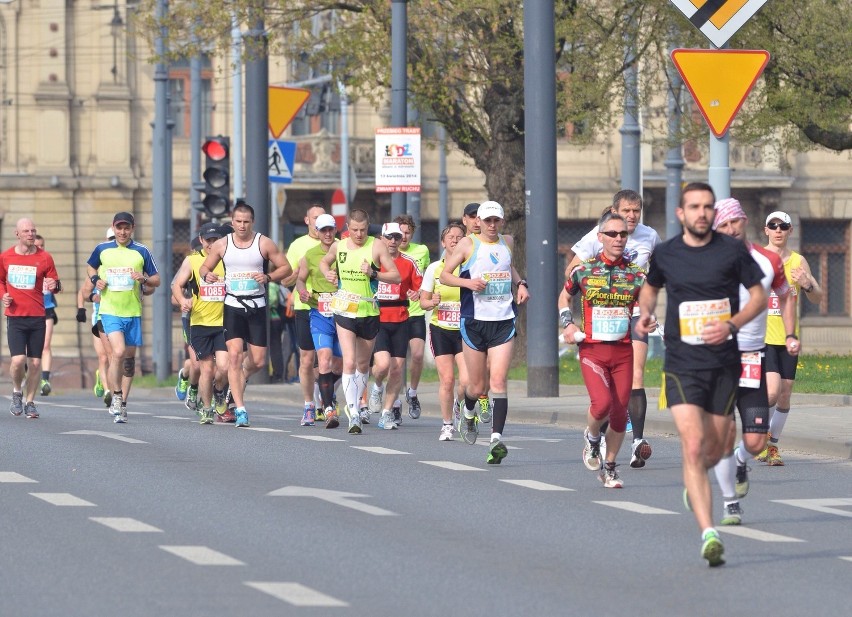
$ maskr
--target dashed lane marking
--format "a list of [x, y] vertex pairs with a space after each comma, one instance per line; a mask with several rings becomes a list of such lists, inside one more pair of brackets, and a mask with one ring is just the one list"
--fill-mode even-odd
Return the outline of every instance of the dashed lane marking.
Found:
[[152, 417], [159, 419], [172, 420], [179, 420], [188, 421], [193, 419], [188, 417], [182, 416], [160, 415], [156, 415]]
[[679, 514], [676, 512], [653, 507], [638, 503], [627, 501], [594, 501], [593, 503], [621, 509], [640, 514]]
[[348, 607], [347, 603], [300, 584], [291, 582], [245, 582], [244, 584], [255, 589], [295, 606], [310, 607]]
[[803, 499], [781, 500], [773, 500], [774, 502], [807, 509], [823, 513], [847, 517], [852, 517], [852, 509], [848, 510], [839, 509], [838, 506], [843, 506], [852, 508], [852, 498], [826, 498], [822, 499]]
[[346, 440], [336, 438], [328, 437], [317, 435], [299, 435], [293, 434], [292, 437], [311, 441], [324, 442], [343, 442]]
[[804, 540], [772, 533], [761, 531], [753, 528], [736, 526], [737, 527], [725, 526], [721, 526], [716, 529], [724, 533], [762, 542], [785, 543], [804, 542]]
[[573, 491], [576, 490], [534, 480], [525, 480], [501, 479], [500, 481], [523, 487], [541, 491]]
[[852, 556], [840, 556], [839, 559], [844, 560], [851, 562], [852, 562]]
[[29, 493], [33, 496], [56, 506], [86, 506], [93, 507], [96, 505], [68, 493]]
[[120, 532], [158, 532], [162, 533], [162, 530], [158, 528], [132, 518], [124, 517], [90, 517], [90, 520], [98, 523]]
[[37, 481], [29, 478], [18, 473], [14, 472], [0, 472], [0, 483], [37, 483]]
[[396, 454], [407, 455], [411, 453], [406, 452], [378, 446], [350, 446], [354, 449], [357, 449], [369, 452], [378, 454], [391, 455], [398, 455]]
[[243, 562], [224, 554], [204, 546], [178, 545], [160, 545], [159, 548], [197, 565], [210, 566], [241, 566], [245, 565]]
[[280, 433], [291, 432], [278, 429], [263, 427], [243, 427], [243, 430], [246, 430], [260, 432], [269, 432]]
[[418, 461], [421, 463], [454, 471], [485, 471], [484, 469], [466, 465], [450, 461]]

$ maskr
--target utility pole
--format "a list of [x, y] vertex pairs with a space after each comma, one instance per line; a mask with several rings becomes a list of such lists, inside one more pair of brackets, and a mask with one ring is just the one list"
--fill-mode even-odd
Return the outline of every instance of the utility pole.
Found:
[[664, 164], [666, 168], [666, 198], [665, 202], [666, 224], [666, 239], [670, 239], [680, 234], [682, 230], [675, 211], [679, 204], [684, 163], [680, 138], [682, 109], [681, 104], [682, 80], [679, 73], [673, 65], [667, 65], [668, 79], [670, 86], [667, 95], [668, 140], [669, 146]]
[[201, 130], [202, 126], [202, 116], [201, 53], [197, 49], [199, 42], [194, 25], [192, 36], [193, 45], [196, 49], [190, 61], [190, 153], [191, 157], [190, 164], [190, 208], [189, 225], [190, 239], [196, 236], [197, 230], [197, 216], [195, 208], [196, 204], [200, 202], [200, 192], [195, 188], [201, 181], [201, 155], [200, 146], [202, 142]]
[[[391, 110], [391, 123], [393, 128], [403, 128], [407, 126], [407, 0], [392, 0], [391, 9], [392, 13], [391, 32], [392, 43]], [[400, 192], [394, 192], [391, 196], [391, 220], [406, 213], [406, 193]]]
[[625, 85], [625, 94], [622, 126], [619, 130], [622, 136], [621, 178], [621, 188], [634, 190], [641, 195], [642, 191], [641, 166], [641, 128], [638, 121], [638, 72], [635, 54], [635, 44], [630, 38], [630, 33], [635, 25], [634, 16], [627, 17], [625, 56], [625, 64], [627, 68], [624, 73]]

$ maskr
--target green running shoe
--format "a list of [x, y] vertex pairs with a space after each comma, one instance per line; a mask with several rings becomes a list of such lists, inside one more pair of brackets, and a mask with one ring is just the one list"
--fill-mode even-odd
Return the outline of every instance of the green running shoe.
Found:
[[95, 376], [95, 383], [93, 389], [94, 395], [98, 398], [102, 398], [105, 393], [105, 389], [103, 384], [100, 379], [99, 371], [100, 370], [96, 369]]
[[486, 462], [489, 464], [499, 465], [503, 459], [507, 456], [508, 452], [507, 447], [500, 440], [496, 439], [491, 442], [488, 456]]
[[203, 425], [210, 424], [214, 424], [214, 407], [209, 407], [211, 408], [205, 409], [201, 408], [200, 419], [199, 423]]
[[181, 368], [178, 374], [178, 379], [177, 383], [175, 387], [175, 392], [177, 399], [183, 401], [186, 399], [187, 391], [189, 387], [189, 380], [185, 378], [183, 373], [183, 369]]
[[725, 560], [723, 559], [724, 547], [719, 536], [718, 532], [714, 530], [710, 530], [705, 533], [703, 537], [703, 543], [701, 553], [702, 558], [707, 559], [709, 567], [716, 567], [724, 564]]

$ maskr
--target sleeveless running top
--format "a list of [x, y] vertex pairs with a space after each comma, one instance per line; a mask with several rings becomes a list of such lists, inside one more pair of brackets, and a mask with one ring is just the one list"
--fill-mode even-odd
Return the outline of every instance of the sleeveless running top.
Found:
[[483, 242], [479, 236], [472, 236], [473, 251], [470, 257], [460, 267], [460, 278], [477, 279], [486, 279], [487, 285], [483, 291], [477, 293], [465, 288], [460, 288], [461, 310], [461, 318], [488, 321], [502, 321], [515, 317], [512, 287], [511, 252], [501, 233], [495, 243]]
[[[430, 324], [443, 329], [457, 331], [460, 327], [460, 315], [461, 305], [460, 296], [461, 288], [440, 284], [440, 274], [444, 271], [445, 261], [442, 259], [429, 265], [424, 276], [421, 290], [439, 294], [441, 299], [438, 305], [432, 309]], [[453, 273], [458, 276], [460, 267]]]
[[234, 245], [234, 234], [227, 235], [227, 246], [222, 261], [224, 265], [226, 295], [224, 303], [229, 306], [249, 310], [264, 307], [267, 302], [265, 285], [259, 283], [253, 278], [253, 274], [266, 272], [266, 261], [263, 257], [259, 248], [261, 233], [256, 233], [250, 245], [245, 248], [240, 248]]
[[[767, 344], [776, 345], [786, 345], [786, 334], [781, 316], [779, 303], [777, 295], [772, 291], [768, 299], [768, 310], [766, 336], [765, 340]], [[798, 302], [799, 298], [800, 286], [792, 281], [791, 270], [801, 266], [802, 258], [800, 254], [792, 251], [790, 256], [783, 264], [785, 276], [791, 288], [791, 297], [796, 303], [795, 335], [799, 337], [799, 309]]]
[[[193, 295], [193, 303], [190, 315], [190, 326], [223, 326], [223, 320], [225, 293], [226, 287], [224, 282], [208, 283], [199, 276], [199, 269], [207, 257], [206, 253], [200, 251], [189, 255], [189, 261], [192, 272], [189, 286]], [[220, 262], [212, 271], [220, 277], [224, 275], [224, 265]]]
[[335, 314], [349, 318], [379, 316], [379, 307], [373, 298], [378, 284], [361, 271], [361, 265], [364, 260], [372, 264], [373, 243], [376, 238], [368, 237], [364, 245], [353, 250], [348, 247], [349, 239], [343, 239], [337, 243], [337, 263], [340, 287], [335, 296], [332, 307]]

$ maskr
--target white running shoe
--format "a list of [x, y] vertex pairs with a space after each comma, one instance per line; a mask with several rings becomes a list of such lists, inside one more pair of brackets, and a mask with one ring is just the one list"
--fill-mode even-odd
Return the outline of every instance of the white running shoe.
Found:
[[381, 412], [381, 417], [377, 425], [380, 429], [390, 430], [397, 429], [397, 427], [393, 420], [393, 414], [389, 410], [385, 410]]
[[454, 433], [453, 424], [443, 424], [440, 433], [439, 437], [439, 441], [452, 441]]
[[368, 404], [368, 408], [371, 413], [376, 414], [381, 413], [385, 387], [377, 388], [375, 384], [371, 388]]

